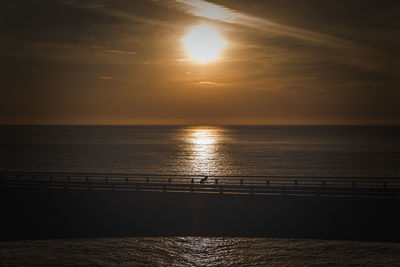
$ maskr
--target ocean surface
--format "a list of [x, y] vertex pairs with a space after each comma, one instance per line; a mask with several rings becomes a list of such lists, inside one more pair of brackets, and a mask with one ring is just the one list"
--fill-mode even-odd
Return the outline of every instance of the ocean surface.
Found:
[[[121, 173], [227, 175], [261, 175], [373, 177], [400, 177], [400, 127], [386, 126], [195, 126], [0, 126], [0, 171], [47, 171], [70, 172]], [[179, 266], [255, 266], [278, 265], [295, 266], [310, 265], [345, 266], [349, 265], [372, 266], [400, 266], [400, 244], [396, 243], [254, 238], [208, 238], [202, 237], [130, 238], [121, 238], [23, 241], [0, 242], [0, 266], [122, 265]]]
[[125, 238], [49, 240], [23, 241], [0, 243], [0, 259], [3, 266], [76, 266], [80, 265], [101, 266], [249, 266], [400, 266], [400, 244], [366, 242], [311, 240], [250, 238], [217, 238], [195, 237], [173, 237], [171, 238]]
[[400, 175], [400, 127], [346, 126], [233, 126], [227, 127], [201, 126], [197, 127], [189, 126], [0, 126], [0, 170], [82, 172], [173, 174], [229, 175], [278, 175], [347, 176], [396, 177]]

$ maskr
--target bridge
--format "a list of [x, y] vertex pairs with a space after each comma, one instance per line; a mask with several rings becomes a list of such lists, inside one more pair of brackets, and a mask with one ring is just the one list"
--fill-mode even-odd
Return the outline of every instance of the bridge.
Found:
[[328, 197], [357, 197], [380, 198], [400, 198], [400, 177], [326, 177], [304, 176], [224, 176], [212, 175], [208, 176], [198, 175], [152, 174], [93, 173], [61, 172], [10, 172], [2, 171], [0, 175], [0, 188], [48, 189], [83, 190], [110, 190], [123, 191], [179, 193], [236, 195], [303, 196]]
[[0, 206], [3, 218], [0, 223], [0, 240], [17, 240], [51, 238], [130, 236], [232, 236], [310, 238], [387, 241], [400, 242], [400, 219], [397, 212], [400, 202], [400, 178], [340, 177], [260, 176], [222, 176], [147, 174], [93, 173], [51, 172], [18, 172], [2, 171], [0, 175]]

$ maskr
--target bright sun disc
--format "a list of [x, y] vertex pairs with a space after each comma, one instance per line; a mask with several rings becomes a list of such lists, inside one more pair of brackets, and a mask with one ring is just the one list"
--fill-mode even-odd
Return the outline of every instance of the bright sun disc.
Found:
[[221, 50], [225, 46], [226, 42], [218, 33], [217, 31], [210, 27], [206, 25], [200, 25], [193, 28], [186, 36], [183, 40], [187, 51], [192, 59], [199, 62], [209, 62], [214, 60], [218, 58]]

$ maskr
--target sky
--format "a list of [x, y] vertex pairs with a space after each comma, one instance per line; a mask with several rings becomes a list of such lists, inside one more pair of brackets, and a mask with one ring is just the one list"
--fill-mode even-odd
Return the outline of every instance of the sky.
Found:
[[[1, 0], [0, 5], [0, 124], [283, 124], [400, 124], [400, 1], [376, 0], [273, 0], [267, 1], [243, 0], [147, 0], [137, 1], [105, 0], [89, 1], [67, 0]], [[206, 25], [214, 30], [223, 38], [225, 45], [216, 60], [204, 63], [195, 62], [184, 45], [184, 38], [198, 25]]]

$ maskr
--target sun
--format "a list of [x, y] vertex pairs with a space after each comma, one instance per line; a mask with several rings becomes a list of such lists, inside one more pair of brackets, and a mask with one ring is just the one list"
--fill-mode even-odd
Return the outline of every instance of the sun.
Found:
[[227, 43], [220, 35], [216, 30], [209, 26], [203, 24], [195, 27], [190, 30], [188, 34], [184, 37], [183, 41], [186, 49], [191, 58], [195, 61], [202, 63], [210, 62], [216, 60], [219, 56], [222, 49], [225, 45]]

